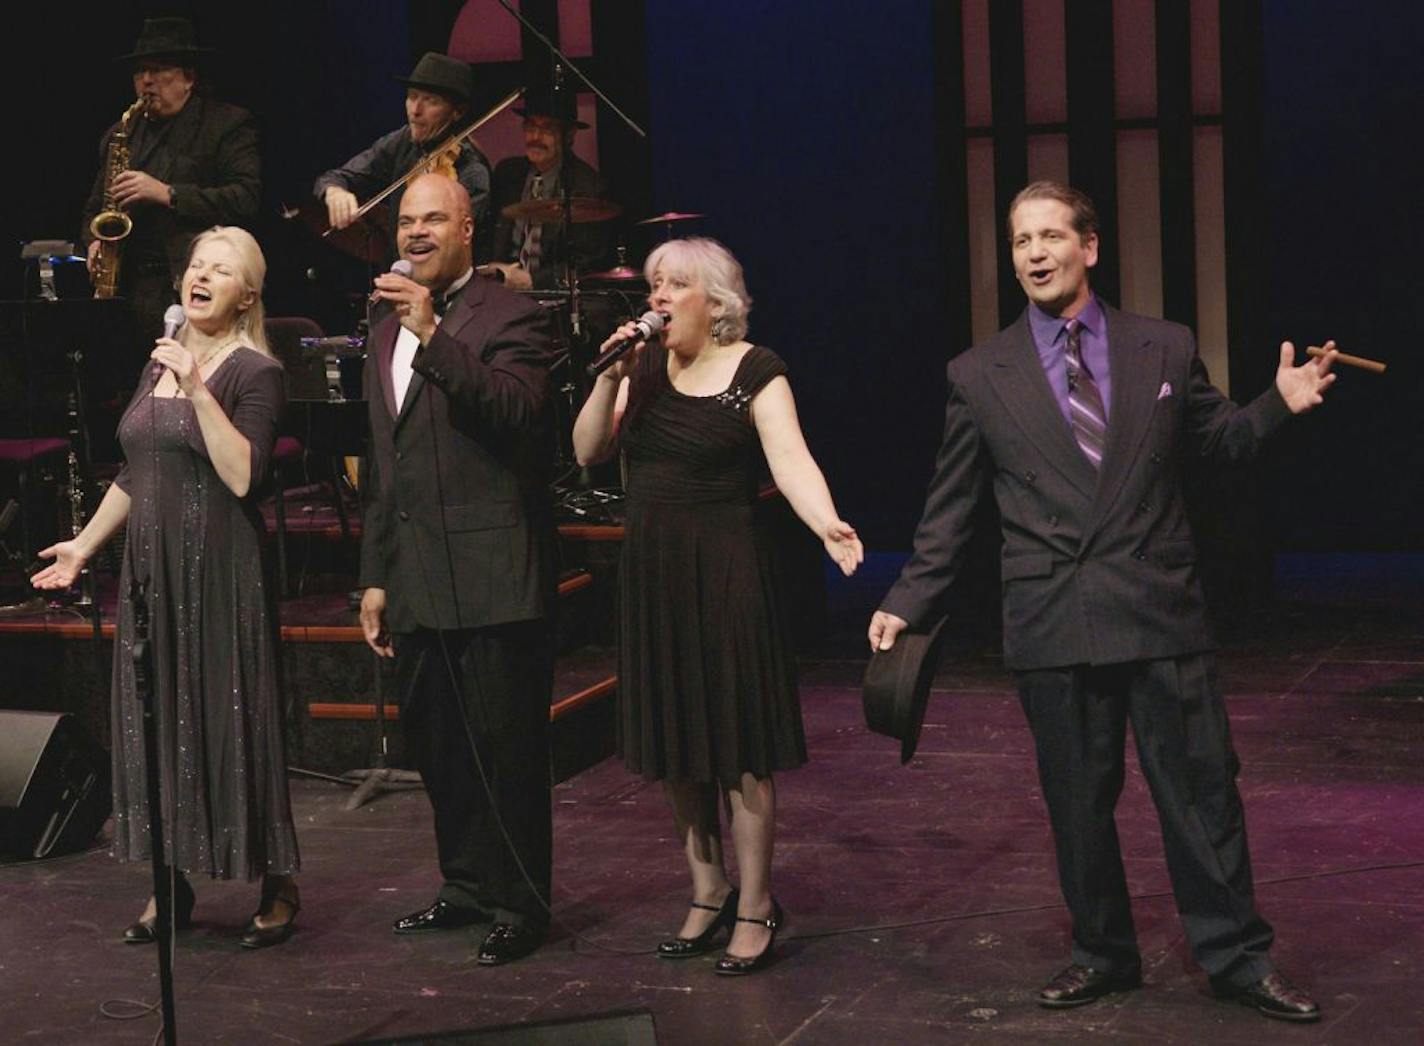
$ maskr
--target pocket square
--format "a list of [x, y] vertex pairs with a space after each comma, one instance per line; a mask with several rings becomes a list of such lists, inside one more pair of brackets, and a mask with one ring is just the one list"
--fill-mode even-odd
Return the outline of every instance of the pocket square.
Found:
[[1159, 400], [1172, 396], [1173, 390], [1171, 383], [1167, 381], [1163, 381], [1156, 398]]

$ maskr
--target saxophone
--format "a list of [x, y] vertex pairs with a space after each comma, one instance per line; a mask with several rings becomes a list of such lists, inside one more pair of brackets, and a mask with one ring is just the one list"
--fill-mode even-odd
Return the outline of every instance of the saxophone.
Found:
[[113, 298], [116, 292], [121, 258], [122, 240], [130, 234], [133, 224], [132, 217], [119, 208], [114, 196], [114, 182], [129, 166], [130, 156], [128, 144], [132, 122], [146, 107], [148, 98], [144, 96], [137, 99], [124, 113], [108, 144], [104, 176], [105, 184], [103, 208], [90, 222], [90, 231], [100, 245], [91, 273], [95, 298]]

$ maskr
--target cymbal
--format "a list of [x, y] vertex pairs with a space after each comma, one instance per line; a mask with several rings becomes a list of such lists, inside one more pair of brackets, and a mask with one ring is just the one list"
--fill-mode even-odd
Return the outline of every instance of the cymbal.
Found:
[[706, 217], [703, 213], [679, 212], [665, 212], [665, 213], [638, 221], [636, 224], [643, 225], [651, 225], [698, 219]]
[[588, 281], [599, 282], [634, 282], [643, 280], [643, 273], [638, 269], [625, 265], [620, 265], [605, 271], [582, 274], [580, 282]]
[[[557, 223], [563, 220], [564, 208], [562, 199], [556, 198], [523, 200], [506, 206], [500, 212], [507, 218], [541, 224]], [[615, 202], [601, 198], [586, 196], [573, 196], [570, 201], [571, 218], [574, 223], [587, 223], [604, 221], [616, 218], [623, 210]]]

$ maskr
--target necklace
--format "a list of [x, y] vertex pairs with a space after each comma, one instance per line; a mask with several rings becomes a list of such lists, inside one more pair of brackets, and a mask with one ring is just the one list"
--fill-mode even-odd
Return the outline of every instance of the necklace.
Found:
[[201, 358], [195, 357], [195, 366], [200, 369], [217, 356], [229, 348], [238, 345], [242, 339], [234, 337], [221, 343], [216, 347], [204, 354]]

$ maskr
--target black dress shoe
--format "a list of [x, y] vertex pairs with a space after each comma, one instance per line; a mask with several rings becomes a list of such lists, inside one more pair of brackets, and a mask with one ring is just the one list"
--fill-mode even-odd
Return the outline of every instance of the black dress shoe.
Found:
[[1069, 1008], [1088, 1004], [1108, 994], [1139, 988], [1142, 982], [1139, 968], [1117, 973], [1101, 971], [1085, 965], [1074, 963], [1062, 970], [1041, 989], [1036, 999], [1039, 1005], [1049, 1008]]
[[[289, 897], [282, 895], [275, 886], [269, 889], [265, 880], [260, 911], [250, 920], [239, 942], [241, 947], [248, 949], [260, 949], [280, 944], [286, 941], [291, 935], [295, 918], [301, 908], [299, 896], [295, 891], [295, 884]], [[290, 910], [285, 922], [263, 926], [258, 924], [257, 917], [264, 911], [272, 912], [278, 903], [287, 905]]]
[[[175, 880], [173, 922], [176, 930], [188, 930], [192, 924], [192, 913], [195, 903], [195, 896], [192, 888], [184, 876], [179, 875]], [[157, 942], [156, 919], [141, 919], [124, 928], [122, 938], [125, 944], [148, 944]]]
[[478, 952], [477, 960], [480, 965], [499, 965], [525, 957], [539, 948], [544, 941], [544, 934], [525, 927], [506, 923], [496, 923], [485, 937]]
[[1225, 985], [1213, 985], [1214, 992], [1220, 997], [1233, 1000], [1256, 1010], [1267, 1017], [1294, 1022], [1313, 1022], [1320, 1019], [1320, 1010], [1307, 991], [1293, 985], [1276, 971], [1259, 980], [1244, 987]]
[[768, 919], [737, 916], [735, 921], [764, 925], [771, 931], [770, 939], [758, 955], [751, 957], [740, 957], [724, 953], [713, 970], [716, 974], [726, 976], [744, 976], [755, 972], [763, 968], [770, 962], [777, 932], [785, 920], [784, 912], [778, 902], [773, 897], [773, 915]]
[[733, 925], [740, 891], [734, 887], [719, 907], [691, 901], [691, 908], [717, 912], [717, 916], [702, 933], [692, 938], [677, 937], [658, 943], [657, 954], [660, 958], [674, 959], [686, 958], [704, 954], [712, 949], [714, 940], [720, 931]]
[[437, 898], [428, 908], [401, 917], [393, 923], [393, 931], [397, 934], [413, 934], [454, 929], [489, 921], [488, 914], [478, 909], [453, 906], [443, 899]]

